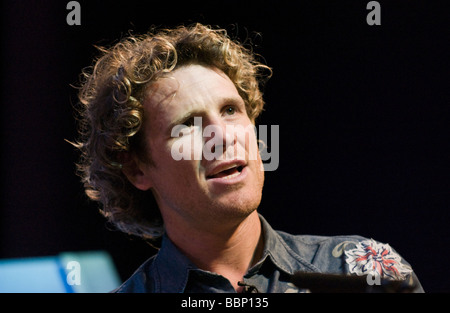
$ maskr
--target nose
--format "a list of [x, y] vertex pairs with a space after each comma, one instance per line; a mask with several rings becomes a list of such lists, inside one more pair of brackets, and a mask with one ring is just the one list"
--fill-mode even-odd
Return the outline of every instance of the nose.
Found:
[[229, 148], [234, 148], [236, 141], [236, 135], [232, 127], [219, 118], [209, 118], [206, 125], [204, 126], [203, 135], [204, 143], [203, 152], [204, 156], [207, 160], [218, 159], [222, 158], [225, 153], [226, 155], [228, 151], [233, 151], [234, 155], [234, 150]]

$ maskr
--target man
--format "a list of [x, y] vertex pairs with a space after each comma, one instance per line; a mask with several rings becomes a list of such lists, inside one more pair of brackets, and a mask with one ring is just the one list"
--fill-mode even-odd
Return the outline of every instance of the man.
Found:
[[340, 237], [296, 236], [273, 230], [257, 211], [261, 200], [264, 177], [263, 167], [253, 126], [264, 105], [259, 85], [271, 74], [270, 68], [260, 63], [250, 51], [229, 39], [225, 32], [198, 24], [136, 37], [128, 37], [109, 49], [103, 49], [103, 56], [96, 61], [91, 72], [86, 73], [80, 92], [80, 101], [84, 106], [82, 110], [79, 147], [83, 154], [79, 168], [88, 195], [93, 199], [102, 202], [102, 213], [121, 230], [161, 244], [158, 254], [147, 261], [116, 292], [302, 292], [291, 282], [294, 274], [298, 272], [369, 275], [374, 278], [386, 278], [409, 281], [415, 286], [415, 291], [423, 291], [411, 267], [390, 246], [356, 236]]

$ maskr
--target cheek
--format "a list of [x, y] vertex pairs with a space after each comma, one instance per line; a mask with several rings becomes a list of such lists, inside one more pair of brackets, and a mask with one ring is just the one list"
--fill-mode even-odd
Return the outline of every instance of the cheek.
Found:
[[188, 180], [190, 185], [192, 183], [192, 178], [197, 178], [200, 172], [199, 167], [199, 160], [201, 160], [202, 146], [201, 137], [196, 136], [186, 135], [178, 138], [174, 138], [163, 145], [163, 148], [158, 152], [160, 162], [155, 162], [157, 167], [160, 165], [165, 173], [164, 178], [166, 180], [172, 180], [172, 183], [177, 184], [175, 183], [186, 184]]
[[260, 158], [257, 139], [254, 125], [248, 125], [243, 131], [239, 132], [236, 137], [237, 141], [237, 146], [241, 148], [240, 150], [244, 150], [248, 160], [251, 161], [256, 161], [260, 160]]
[[177, 161], [184, 160], [201, 160], [202, 156], [202, 149], [203, 143], [202, 139], [201, 130], [197, 127], [187, 131], [181, 131], [177, 133], [172, 133], [173, 139], [169, 141], [167, 148], [170, 152], [170, 156], [173, 160]]
[[261, 144], [261, 141], [257, 139], [256, 128], [253, 126], [251, 130], [246, 133], [247, 137], [245, 144], [246, 150], [248, 154], [248, 159], [252, 164], [258, 178], [262, 183], [264, 180], [264, 166], [261, 157], [260, 152], [260, 148], [264, 148], [264, 143]]
[[177, 161], [172, 159], [171, 155], [167, 153], [159, 158], [155, 165], [154, 171], [152, 173], [152, 179], [154, 183], [154, 189], [164, 198], [179, 197], [176, 195], [184, 195], [181, 197], [186, 197], [198, 187], [199, 183], [199, 178], [198, 161], [190, 160], [181, 160]]

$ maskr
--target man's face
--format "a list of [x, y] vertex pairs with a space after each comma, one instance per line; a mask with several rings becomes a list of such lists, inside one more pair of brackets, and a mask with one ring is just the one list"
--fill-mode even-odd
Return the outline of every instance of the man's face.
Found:
[[[151, 189], [158, 203], [162, 214], [165, 219], [175, 215], [194, 222], [245, 217], [256, 209], [260, 203], [264, 178], [264, 172], [259, 154], [255, 150], [257, 146], [253, 125], [246, 112], [245, 104], [231, 80], [220, 70], [199, 65], [189, 65], [180, 68], [160, 79], [148, 87], [144, 103], [145, 119], [143, 130], [145, 135], [147, 148], [152, 164], [141, 163], [140, 167], [145, 181], [138, 188], [146, 190]], [[179, 128], [184, 124], [180, 131], [173, 134], [174, 126]], [[174, 157], [174, 150], [178, 156], [177, 161]]]

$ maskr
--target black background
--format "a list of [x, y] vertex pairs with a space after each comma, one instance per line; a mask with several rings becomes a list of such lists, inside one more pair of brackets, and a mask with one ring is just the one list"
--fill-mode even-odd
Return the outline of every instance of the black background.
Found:
[[127, 0], [123, 1], [81, 1], [81, 26], [68, 26], [66, 1], [2, 1], [1, 169], [0, 258], [54, 255], [64, 251], [106, 250], [111, 254], [122, 278], [126, 279], [146, 259], [156, 251], [140, 240], [108, 229], [95, 204], [88, 201], [74, 169], [79, 154], [63, 139], [76, 140], [76, 132], [73, 107], [77, 101], [75, 89], [69, 85], [77, 83], [81, 69], [89, 65], [97, 53], [93, 45], [109, 45], [132, 30], [136, 33], [146, 32], [152, 25], [167, 27], [197, 22], [226, 28], [232, 37], [252, 39], [256, 50], [273, 69], [274, 75], [265, 88], [266, 110], [258, 121], [262, 125], [280, 125], [280, 166], [275, 172], [266, 172], [266, 182], [260, 211], [274, 228], [293, 233], [327, 235], [358, 234], [391, 244], [414, 268], [427, 292], [449, 292], [450, 260], [449, 202], [450, 198], [450, 131], [448, 14], [443, 1], [381, 1], [381, 26], [367, 26], [367, 1], [298, 1], [284, 2], [211, 1], [207, 3]]

